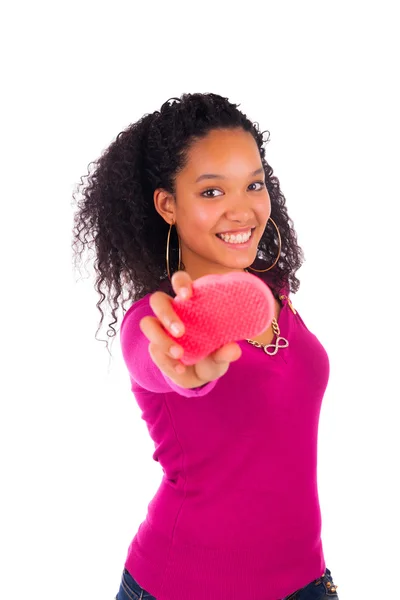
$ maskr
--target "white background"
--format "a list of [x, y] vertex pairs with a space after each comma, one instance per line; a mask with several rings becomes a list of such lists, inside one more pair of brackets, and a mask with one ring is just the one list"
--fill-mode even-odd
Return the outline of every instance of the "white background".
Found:
[[[225, 95], [271, 134], [266, 156], [278, 178], [307, 261], [297, 273], [302, 285], [291, 301], [330, 354], [331, 374], [320, 417], [318, 474], [325, 556], [342, 600], [389, 598], [398, 596], [399, 552], [399, 377], [399, 274], [399, 23], [395, 16], [396, 2], [247, 2], [243, 3], [87, 2], [72, 3], [21, 2], [3, 11], [1, 31], [2, 83], [2, 238], [2, 355], [1, 426], [0, 598], [111, 600], [117, 593], [127, 549], [162, 478], [161, 467], [151, 459], [154, 447], [133, 396], [117, 337], [111, 346], [112, 360], [95, 333], [100, 317], [90, 261], [81, 275], [72, 270], [72, 191], [82, 175], [120, 131], [173, 96], [188, 92], [212, 92]], [[98, 337], [104, 340], [109, 314]]]

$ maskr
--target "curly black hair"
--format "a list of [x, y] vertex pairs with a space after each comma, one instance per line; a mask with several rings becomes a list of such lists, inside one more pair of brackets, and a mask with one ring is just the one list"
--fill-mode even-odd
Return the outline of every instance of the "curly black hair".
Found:
[[[131, 303], [156, 290], [167, 276], [165, 258], [166, 242], [169, 226], [155, 209], [153, 195], [157, 187], [174, 194], [175, 176], [185, 165], [188, 151], [193, 143], [207, 135], [211, 130], [240, 128], [252, 134], [258, 146], [271, 202], [271, 216], [277, 225], [281, 236], [281, 252], [278, 262], [267, 274], [276, 286], [287, 285], [290, 291], [297, 292], [301, 283], [295, 274], [304, 261], [304, 253], [297, 243], [297, 236], [287, 211], [285, 198], [280, 189], [279, 181], [265, 159], [264, 138], [258, 126], [226, 98], [216, 94], [192, 93], [167, 100], [159, 110], [144, 116], [121, 132], [96, 161], [88, 164], [88, 174], [81, 178], [72, 196], [78, 208], [74, 216], [73, 238], [72, 247], [75, 259], [81, 259], [85, 246], [95, 248], [95, 288], [101, 298], [96, 305], [102, 315], [96, 335], [101, 327], [104, 315], [100, 305], [106, 299], [111, 309], [112, 321], [106, 334], [110, 337], [117, 335], [114, 328], [120, 297], [123, 315], [126, 311], [125, 302]], [[258, 247], [258, 257], [263, 259], [253, 267], [263, 269], [274, 262], [278, 253], [277, 235], [274, 226], [267, 226]], [[82, 198], [77, 201], [75, 196], [82, 193]], [[90, 174], [92, 163], [96, 167]]]

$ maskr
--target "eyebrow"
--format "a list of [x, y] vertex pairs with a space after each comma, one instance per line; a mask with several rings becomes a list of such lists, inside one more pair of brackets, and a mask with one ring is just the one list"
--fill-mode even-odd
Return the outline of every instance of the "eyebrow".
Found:
[[[203, 174], [197, 178], [195, 182], [196, 184], [204, 179], [218, 179], [216, 178], [222, 179], [226, 179], [226, 177], [222, 175], [216, 174]], [[253, 176], [264, 173], [264, 168], [262, 167], [249, 174], [251, 175], [249, 176]]]

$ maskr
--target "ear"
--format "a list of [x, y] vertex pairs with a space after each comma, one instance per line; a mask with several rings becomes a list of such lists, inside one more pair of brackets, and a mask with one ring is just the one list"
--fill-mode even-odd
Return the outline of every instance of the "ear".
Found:
[[175, 223], [176, 220], [175, 201], [173, 194], [169, 193], [161, 188], [155, 190], [153, 197], [155, 209], [168, 224]]

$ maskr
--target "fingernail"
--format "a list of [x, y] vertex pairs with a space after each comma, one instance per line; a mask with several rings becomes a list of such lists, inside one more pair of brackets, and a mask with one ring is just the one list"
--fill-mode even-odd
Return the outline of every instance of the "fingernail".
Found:
[[180, 356], [181, 352], [181, 348], [178, 346], [171, 346], [170, 349], [170, 353], [172, 357], [177, 358]]
[[179, 289], [179, 295], [184, 299], [188, 298], [189, 294], [189, 289], [184, 287]]
[[179, 335], [181, 331], [181, 326], [177, 323], [173, 323], [170, 325], [170, 329], [174, 335]]

